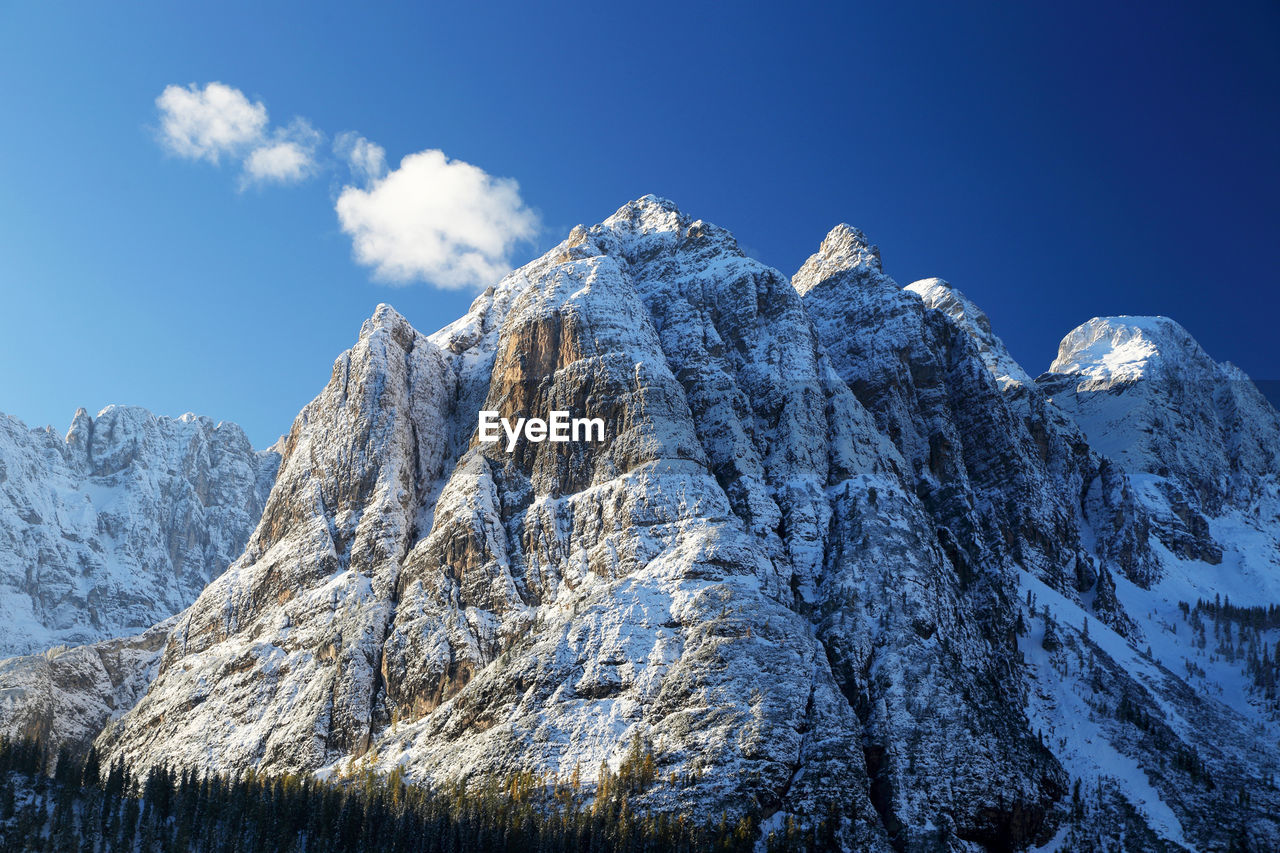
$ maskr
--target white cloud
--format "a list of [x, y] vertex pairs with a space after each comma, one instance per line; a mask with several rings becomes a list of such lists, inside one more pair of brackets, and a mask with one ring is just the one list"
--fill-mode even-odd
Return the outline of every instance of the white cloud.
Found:
[[283, 141], [256, 148], [245, 161], [245, 174], [254, 181], [268, 182], [272, 181], [284, 183], [294, 182], [306, 176], [311, 162], [309, 153], [295, 142]]
[[252, 102], [239, 90], [214, 81], [201, 89], [194, 83], [186, 87], [169, 85], [156, 100], [161, 120], [161, 142], [170, 151], [181, 156], [217, 163], [222, 155], [238, 153], [262, 139], [268, 123], [267, 108], [260, 102]]
[[374, 268], [375, 277], [400, 284], [422, 279], [444, 288], [482, 287], [493, 283], [510, 269], [509, 254], [517, 243], [533, 239], [539, 228], [538, 216], [523, 204], [515, 180], [494, 178], [474, 165], [447, 158], [440, 150], [426, 150], [404, 157], [399, 168], [372, 182], [366, 190], [349, 185], [342, 190], [335, 207], [343, 231], [352, 237], [356, 261]]
[[349, 167], [354, 177], [366, 184], [373, 182], [383, 177], [386, 172], [385, 149], [353, 131], [346, 131], [335, 136], [334, 153], [347, 161]]
[[288, 129], [276, 132], [272, 140], [255, 147], [245, 159], [242, 186], [252, 183], [295, 183], [308, 177], [316, 170], [315, 149], [324, 137], [303, 120], [297, 118]]
[[218, 163], [224, 155], [244, 161], [240, 187], [268, 183], [295, 183], [312, 175], [318, 169], [314, 151], [324, 138], [303, 119], [295, 119], [288, 127], [270, 130], [267, 108], [260, 102], [252, 102], [239, 90], [214, 81], [201, 88], [193, 83], [186, 87], [169, 85], [155, 101], [161, 118], [160, 139], [165, 148], [178, 155]]

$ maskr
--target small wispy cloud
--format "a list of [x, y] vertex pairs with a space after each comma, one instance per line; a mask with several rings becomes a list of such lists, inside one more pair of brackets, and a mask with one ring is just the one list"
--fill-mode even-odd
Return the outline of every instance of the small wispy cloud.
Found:
[[297, 143], [290, 141], [273, 143], [254, 149], [245, 160], [245, 175], [254, 181], [288, 183], [298, 181], [306, 176], [311, 161], [308, 152]]
[[317, 169], [316, 149], [323, 140], [323, 135], [316, 131], [305, 120], [297, 119], [286, 129], [277, 131], [270, 141], [264, 141], [252, 150], [245, 159], [242, 184], [255, 183], [296, 183], [314, 174]]
[[346, 161], [353, 176], [363, 183], [368, 183], [382, 178], [387, 171], [385, 153], [383, 148], [353, 131], [347, 131], [336, 135], [334, 145], [334, 153]]
[[[538, 215], [523, 203], [516, 180], [494, 177], [475, 165], [447, 157], [441, 150], [427, 149], [405, 156], [395, 170], [388, 170], [385, 149], [352, 130], [336, 135], [332, 151], [349, 169], [352, 181], [343, 185], [334, 204], [340, 227], [352, 240], [355, 262], [373, 269], [374, 278], [400, 285], [422, 280], [446, 289], [481, 288], [494, 283], [511, 268], [511, 255], [518, 244], [535, 239], [541, 227]], [[335, 165], [332, 159], [317, 156], [325, 136], [300, 117], [286, 127], [271, 127], [266, 105], [225, 84], [214, 82], [206, 85], [168, 86], [155, 101], [160, 115], [159, 139], [164, 148], [177, 156], [219, 164], [224, 158], [241, 162], [240, 189], [256, 185], [297, 183]]]

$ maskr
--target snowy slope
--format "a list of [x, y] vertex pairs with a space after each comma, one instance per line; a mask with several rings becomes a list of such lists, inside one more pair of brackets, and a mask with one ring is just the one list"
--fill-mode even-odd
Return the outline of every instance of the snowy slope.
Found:
[[[1236, 608], [1269, 608], [1280, 604], [1280, 418], [1239, 368], [1215, 362], [1182, 327], [1166, 317], [1098, 317], [1067, 334], [1049, 371], [1036, 381], [1126, 471], [1153, 521], [1154, 547], [1162, 571], [1151, 585], [1135, 586], [1120, 582], [1119, 594], [1141, 626], [1154, 658], [1176, 673], [1201, 698], [1230, 709], [1231, 719], [1247, 721], [1247, 734], [1234, 736], [1245, 746], [1252, 773], [1274, 765], [1275, 743], [1280, 740], [1280, 703], [1267, 685], [1268, 661], [1275, 661], [1280, 626], [1263, 615], [1223, 615], [1195, 607], [1223, 602]], [[1218, 724], [1221, 741], [1246, 723]]]
[[[1150, 574], [1136, 582], [1118, 575], [1112, 592], [1132, 628], [1124, 638], [1090, 618], [1088, 595], [1075, 600], [1024, 572], [1020, 589], [1028, 596], [1019, 648], [1032, 678], [1028, 715], [1068, 772], [1083, 783], [1083, 813], [1069, 815], [1051, 849], [1074, 849], [1121, 836], [1132, 850], [1203, 845], [1184, 825], [1200, 830], [1216, 808], [1207, 801], [1224, 778], [1239, 790], [1272, 792], [1280, 734], [1280, 702], [1259, 685], [1266, 656], [1260, 647], [1278, 648], [1280, 625], [1255, 632], [1237, 621], [1195, 613], [1196, 601], [1225, 600], [1239, 607], [1280, 604], [1280, 514], [1276, 505], [1275, 453], [1280, 444], [1275, 413], [1238, 368], [1213, 362], [1184, 330], [1166, 318], [1110, 318], [1091, 321], [1067, 336], [1050, 371], [1030, 386], [980, 310], [949, 285], [934, 278], [908, 286], [969, 331], [1007, 398], [1029, 415], [1038, 409], [1059, 426], [1066, 417], [1118, 460], [1102, 459], [1125, 480], [1140, 513], [1152, 520]], [[1236, 803], [1232, 841], [1264, 847], [1275, 842], [1276, 828], [1264, 805]], [[1197, 528], [1208, 546], [1187, 549], [1187, 496], [1219, 509]], [[1182, 759], [1192, 755], [1205, 769], [1189, 784], [1170, 781], [1169, 752]], [[1116, 720], [1121, 700], [1139, 709], [1132, 719]]]

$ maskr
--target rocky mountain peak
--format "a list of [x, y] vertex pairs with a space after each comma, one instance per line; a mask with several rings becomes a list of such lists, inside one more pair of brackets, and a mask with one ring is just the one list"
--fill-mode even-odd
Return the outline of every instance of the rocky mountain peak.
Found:
[[871, 243], [862, 231], [846, 223], [841, 223], [834, 227], [822, 241], [817, 252], [807, 260], [795, 277], [804, 289], [800, 291], [802, 295], [811, 287], [831, 276], [846, 271], [878, 276], [882, 274], [881, 258], [879, 248]]
[[[1248, 378], [1232, 365], [1216, 363], [1183, 327], [1167, 317], [1118, 316], [1093, 318], [1065, 335], [1049, 372], [1036, 379], [1037, 385], [1080, 425], [1093, 448], [1120, 463], [1146, 493], [1159, 540], [1180, 557], [1218, 564], [1225, 551], [1237, 548], [1236, 536], [1215, 537], [1211, 520], [1242, 512], [1253, 519], [1277, 516], [1272, 493], [1280, 473], [1280, 417]], [[1264, 526], [1261, 539], [1280, 549], [1280, 535]]]
[[64, 440], [65, 448], [70, 458], [88, 458], [88, 449], [92, 440], [93, 424], [93, 419], [84, 407], [79, 407], [74, 414], [72, 422]]
[[[928, 817], [948, 808], [970, 838], [1033, 835], [1063, 778], [1011, 705], [1017, 686], [1000, 684], [989, 646], [1012, 626], [1012, 612], [980, 616], [904, 469], [906, 464], [837, 374], [787, 277], [741, 254], [729, 232], [685, 215], [667, 201], [645, 197], [569, 239], [480, 295], [464, 319], [392, 353], [399, 324], [373, 330], [337, 361], [329, 386], [298, 416], [276, 490], [246, 556], [204, 593], [175, 631], [149, 694], [99, 741], [107, 752], [141, 764], [205, 755], [220, 770], [251, 766], [294, 773], [402, 760], [416, 781], [436, 782], [526, 769], [559, 774], [617, 766], [638, 737], [662, 776], [688, 778], [685, 789], [656, 788], [643, 807], [670, 809], [683, 799], [704, 815], [754, 802], [800, 814], [821, 814], [831, 790], [857, 847], [874, 846], [905, 823], [929, 838]], [[480, 408], [515, 418], [564, 409], [605, 422], [602, 440], [564, 444], [524, 442], [510, 451], [474, 440]], [[907, 742], [923, 756], [956, 747], [973, 756], [961, 804], [924, 782], [925, 763], [900, 751]], [[944, 708], [927, 722], [914, 720], [892, 674], [911, 671], [923, 680], [914, 689]], [[885, 291], [922, 314], [917, 296]], [[999, 743], [1004, 757], [987, 758], [983, 743]]]
[[[603, 224], [611, 227], [622, 221], [643, 222], [648, 224], [653, 230], [671, 230], [669, 225], [686, 218], [674, 201], [652, 194], [646, 194], [623, 205], [613, 214], [604, 220]], [[661, 223], [668, 223], [668, 228], [663, 229]]]
[[405, 317], [391, 306], [385, 303], [379, 303], [370, 317], [362, 323], [358, 339], [363, 340], [381, 331], [387, 332], [403, 343], [411, 341], [419, 334]]
[[945, 280], [936, 277], [915, 281], [904, 289], [919, 296], [927, 307], [940, 311], [968, 333], [975, 343], [988, 369], [1007, 394], [1013, 386], [1024, 388], [1032, 387], [1032, 377], [1020, 366], [993, 331], [988, 316], [959, 290]]
[[702, 251], [726, 251], [740, 255], [735, 238], [730, 232], [713, 224], [686, 215], [672, 201], [652, 195], [647, 195], [628, 203], [598, 225], [570, 235], [569, 246], [592, 240], [601, 253], [610, 255], [625, 262], [646, 262], [664, 253], [687, 250]]
[[980, 329], [990, 334], [991, 329], [989, 320], [984, 312], [948, 281], [935, 277], [910, 282], [904, 289], [917, 294], [927, 306], [941, 311], [952, 319], [962, 323], [967, 328]]
[[672, 201], [652, 195], [647, 195], [621, 206], [615, 213], [593, 228], [583, 230], [579, 237], [595, 236], [604, 230], [623, 240], [660, 237], [672, 238], [681, 236], [691, 221]]
[[[697, 821], [754, 810], [774, 827], [834, 815], [840, 844], [849, 849], [1023, 849], [1054, 837], [1074, 775], [1101, 801], [1097, 770], [1066, 745], [1094, 708], [1056, 705], [1105, 688], [1104, 706], [1153, 695], [1191, 720], [1192, 702], [1132, 647], [1139, 630], [1118, 599], [1149, 579], [1147, 529], [1124, 472], [1100, 458], [1007, 354], [983, 313], [941, 279], [902, 288], [882, 272], [878, 250], [851, 226], [836, 227], [793, 280], [742, 254], [730, 233], [648, 195], [567, 239], [479, 295], [465, 316], [425, 339], [392, 309], [380, 305], [319, 395], [296, 419], [266, 513], [242, 558], [204, 591], [171, 631], [152, 688], [96, 741], [106, 761], [330, 776], [399, 772], [417, 784], [473, 783], [527, 771], [579, 782], [588, 798], [642, 752], [656, 779], [627, 802], [638, 811], [679, 812]], [[604, 422], [600, 439], [500, 445], [478, 439], [479, 410], [517, 419], [563, 410]], [[1077, 737], [1136, 770], [1124, 781], [1148, 801], [1160, 800], [1136, 762], [1169, 764], [1119, 723]], [[1220, 840], [1209, 823], [1194, 826], [1210, 847]], [[1192, 807], [1168, 797], [1189, 827]]]

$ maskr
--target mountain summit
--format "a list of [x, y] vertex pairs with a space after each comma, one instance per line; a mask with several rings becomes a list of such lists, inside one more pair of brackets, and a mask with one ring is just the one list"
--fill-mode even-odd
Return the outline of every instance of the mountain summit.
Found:
[[[1280, 515], [1272, 485], [1280, 478], [1280, 418], [1250, 380], [1234, 365], [1214, 361], [1182, 326], [1167, 317], [1095, 317], [1064, 337], [1056, 359], [1038, 383], [1085, 431], [1094, 447], [1123, 465], [1146, 494], [1147, 502], [1153, 509], [1160, 541], [1177, 555], [1216, 564], [1222, 561], [1224, 543], [1230, 552], [1239, 536], [1212, 530], [1214, 520], [1237, 514], [1270, 520]], [[1280, 531], [1264, 528], [1269, 563], [1280, 541]], [[1257, 543], [1250, 543], [1242, 560], [1257, 561]], [[1280, 596], [1280, 582], [1266, 583], [1267, 592]]]

